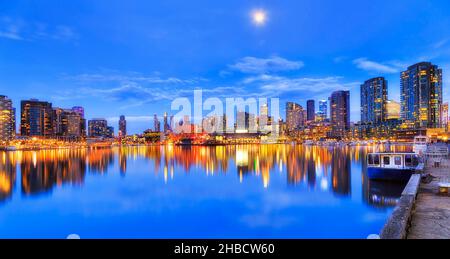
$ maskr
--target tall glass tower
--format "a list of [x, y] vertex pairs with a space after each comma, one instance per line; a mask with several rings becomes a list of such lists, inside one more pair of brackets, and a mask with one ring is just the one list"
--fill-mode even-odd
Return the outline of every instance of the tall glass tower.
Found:
[[411, 66], [405, 71], [401, 73], [401, 118], [407, 122], [414, 123], [416, 127], [425, 128], [437, 128], [441, 127], [441, 106], [443, 102], [442, 79], [442, 69], [441, 69], [429, 62], [422, 62]]
[[387, 86], [388, 84], [384, 77], [377, 77], [366, 81], [365, 83], [361, 85], [361, 122], [366, 124], [370, 124], [375, 126], [379, 125], [387, 119], [387, 101], [388, 93]]

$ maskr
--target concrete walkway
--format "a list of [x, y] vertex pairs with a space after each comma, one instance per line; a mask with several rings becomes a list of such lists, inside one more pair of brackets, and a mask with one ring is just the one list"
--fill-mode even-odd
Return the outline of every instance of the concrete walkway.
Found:
[[450, 196], [442, 196], [438, 195], [438, 183], [444, 181], [450, 181], [450, 159], [443, 159], [441, 166], [438, 168], [433, 168], [433, 163], [429, 163], [426, 168], [426, 173], [430, 174], [436, 178], [431, 182], [427, 184], [421, 183], [411, 222], [411, 226], [406, 237], [409, 239], [450, 239]]

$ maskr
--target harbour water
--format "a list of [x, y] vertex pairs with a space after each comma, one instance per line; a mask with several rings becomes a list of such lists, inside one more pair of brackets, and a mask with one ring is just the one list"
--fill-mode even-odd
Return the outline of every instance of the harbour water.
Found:
[[371, 147], [322, 147], [295, 145], [246, 145], [240, 146], [188, 147], [166, 146], [28, 151], [0, 152], [0, 238], [64, 238], [70, 234], [77, 234], [83, 238], [365, 238], [370, 234], [378, 233], [391, 213], [404, 187], [404, 183], [373, 182], [367, 179], [365, 158], [367, 153], [375, 150]]

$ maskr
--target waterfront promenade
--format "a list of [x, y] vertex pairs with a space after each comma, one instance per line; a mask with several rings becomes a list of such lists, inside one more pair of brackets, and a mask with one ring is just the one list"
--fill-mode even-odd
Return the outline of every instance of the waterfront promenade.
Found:
[[450, 196], [438, 195], [438, 184], [441, 182], [450, 180], [450, 158], [444, 158], [438, 168], [433, 167], [433, 159], [429, 161], [425, 173], [430, 174], [434, 177], [432, 181], [428, 183], [421, 182], [411, 220], [411, 225], [407, 234], [407, 239], [450, 239]]

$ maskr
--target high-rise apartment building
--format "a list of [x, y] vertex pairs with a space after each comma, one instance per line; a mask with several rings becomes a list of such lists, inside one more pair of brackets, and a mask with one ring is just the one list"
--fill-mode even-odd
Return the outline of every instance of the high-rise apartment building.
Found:
[[15, 136], [15, 110], [12, 106], [12, 100], [8, 98], [5, 96], [0, 96], [0, 141], [8, 141], [12, 140]]
[[442, 69], [441, 69], [429, 62], [422, 62], [411, 66], [405, 71], [401, 73], [401, 118], [407, 122], [413, 124], [418, 128], [439, 128], [441, 125], [441, 106], [443, 102], [442, 77]]
[[331, 94], [330, 100], [330, 110], [331, 116], [332, 136], [339, 138], [345, 137], [346, 133], [350, 128], [350, 91], [336, 91]]
[[21, 123], [20, 132], [22, 136], [29, 136], [50, 137], [54, 136], [54, 112], [51, 103], [37, 100], [32, 98], [31, 100], [21, 101]]
[[361, 99], [361, 122], [365, 124], [370, 124], [376, 126], [378, 126], [385, 122], [387, 118], [388, 84], [384, 77], [377, 77], [366, 81], [362, 84], [360, 89]]

